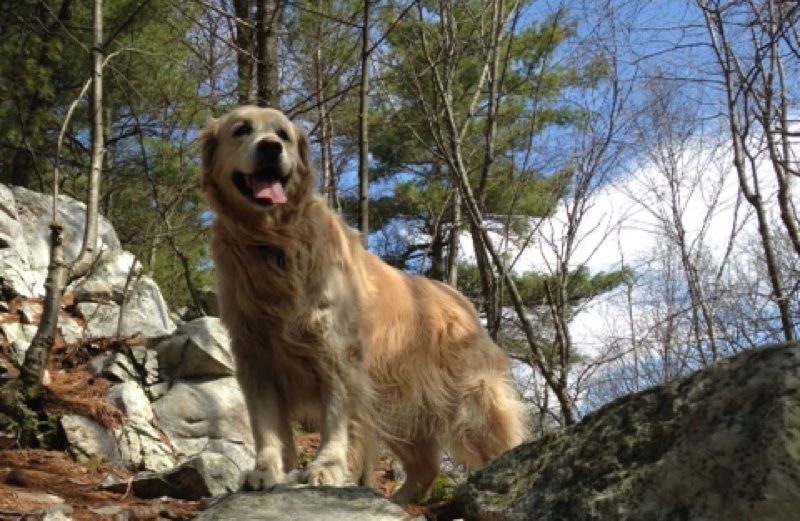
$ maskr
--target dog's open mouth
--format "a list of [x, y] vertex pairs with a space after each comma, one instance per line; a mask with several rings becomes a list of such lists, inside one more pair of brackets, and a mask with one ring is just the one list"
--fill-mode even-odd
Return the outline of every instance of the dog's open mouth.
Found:
[[284, 189], [286, 180], [281, 177], [270, 172], [258, 172], [249, 176], [236, 170], [233, 175], [233, 181], [238, 190], [246, 197], [257, 204], [264, 206], [269, 206], [283, 204], [287, 202], [287, 198]]

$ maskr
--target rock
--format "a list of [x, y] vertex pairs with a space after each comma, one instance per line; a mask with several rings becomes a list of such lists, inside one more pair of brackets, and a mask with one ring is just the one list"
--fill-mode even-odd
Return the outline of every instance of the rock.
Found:
[[0, 292], [7, 301], [17, 297], [30, 298], [44, 296], [44, 281], [47, 273], [41, 270], [37, 271], [31, 269], [27, 262], [16, 250], [2, 249], [0, 253]]
[[101, 425], [85, 417], [77, 415], [66, 415], [61, 418], [61, 424], [66, 436], [70, 450], [79, 462], [87, 462], [95, 458], [99, 458], [106, 461], [115, 462], [120, 460], [120, 452], [115, 440]]
[[73, 510], [71, 506], [67, 505], [56, 505], [49, 508], [45, 510], [43, 514], [42, 521], [70, 521], [72, 518], [72, 514]]
[[196, 521], [247, 521], [251, 520], [290, 521], [301, 519], [305, 521], [403, 521], [422, 518], [413, 518], [398, 506], [383, 498], [370, 489], [353, 487], [304, 487], [300, 488], [278, 488], [268, 492], [241, 493], [232, 495], [215, 504], [198, 516]]
[[82, 341], [84, 337], [85, 329], [78, 321], [71, 317], [66, 315], [60, 315], [58, 321], [58, 328], [65, 343], [72, 344]]
[[27, 324], [23, 324], [15, 322], [10, 322], [0, 325], [0, 329], [11, 347], [13, 355], [17, 363], [21, 366], [24, 361], [25, 354], [31, 343], [35, 335], [38, 328], [36, 325]]
[[[148, 277], [140, 277], [129, 294], [125, 306], [123, 323], [119, 336], [124, 337], [140, 336], [146, 338], [151, 338], [167, 336], [174, 331], [175, 325], [169, 317], [169, 312], [158, 287], [153, 280]], [[111, 337], [117, 337], [120, 307], [116, 304], [89, 302], [79, 302], [76, 306], [81, 317], [85, 320], [88, 336], [92, 338]]]
[[107, 398], [109, 403], [124, 413], [128, 421], [135, 421], [139, 423], [149, 423], [153, 420], [154, 416], [150, 403], [141, 387], [135, 382], [129, 381], [112, 386], [108, 393]]
[[43, 307], [41, 303], [30, 301], [24, 301], [18, 306], [17, 311], [20, 317], [20, 321], [24, 324], [38, 324], [42, 313]]
[[203, 478], [210, 495], [215, 496], [235, 492], [241, 488], [243, 474], [237, 465], [226, 455], [216, 452], [202, 452], [185, 462], [180, 466], [191, 467], [197, 470]]
[[175, 382], [166, 394], [153, 404], [157, 426], [168, 436], [177, 456], [181, 459], [188, 459], [202, 451], [219, 452], [231, 459], [242, 473], [253, 468], [254, 459], [253, 441], [243, 397], [237, 382], [232, 376], [218, 379], [190, 381], [184, 380]]
[[128, 381], [114, 386], [109, 390], [108, 399], [110, 403], [123, 412], [126, 416], [126, 420], [122, 427], [113, 430], [111, 434], [114, 438], [119, 449], [121, 461], [129, 468], [138, 470], [163, 471], [174, 467], [176, 461], [171, 448], [160, 433], [151, 424], [154, 416], [150, 403], [142, 388], [136, 382]]
[[169, 384], [165, 382], [161, 382], [153, 385], [148, 386], [145, 390], [148, 396], [151, 401], [156, 401], [164, 396], [168, 392], [169, 388]]
[[124, 493], [129, 487], [133, 494], [141, 498], [157, 498], [165, 496], [188, 500], [196, 500], [213, 495], [227, 493], [238, 489], [240, 474], [235, 465], [222, 454], [212, 453], [204, 453], [178, 466], [162, 472], [142, 472], [137, 474], [130, 480], [124, 480], [111, 476], [100, 486], [104, 489]]
[[[52, 219], [52, 199], [50, 195], [38, 193], [15, 185], [11, 190], [15, 199], [18, 218], [29, 252], [27, 260], [32, 270], [46, 270], [49, 261], [50, 223]], [[76, 258], [81, 249], [84, 233], [86, 205], [64, 195], [58, 197], [58, 220], [64, 229], [62, 237], [64, 244], [65, 261], [70, 262]], [[98, 224], [98, 237], [95, 251], [101, 252], [121, 249], [120, 243], [111, 223], [105, 218], [99, 215]]]
[[772, 521], [795, 519], [800, 511], [800, 346], [796, 344], [754, 350], [716, 364], [688, 378], [622, 398], [589, 415], [574, 427], [515, 448], [476, 472], [456, 492], [452, 510], [468, 520], [498, 519], [509, 520], [673, 520], [702, 521], [749, 519]]
[[149, 424], [134, 421], [127, 422], [121, 427], [113, 430], [111, 434], [116, 442], [119, 449], [121, 462], [128, 468], [135, 470], [143, 470], [159, 472], [173, 468], [177, 461], [171, 448], [156, 428]]
[[141, 272], [142, 266], [132, 253], [122, 250], [112, 250], [104, 253], [87, 276], [70, 286], [67, 291], [73, 294], [76, 302], [96, 302], [121, 304], [126, 291], [131, 291], [136, 285], [137, 277]]
[[147, 386], [154, 385], [161, 382], [158, 371], [158, 361], [156, 352], [144, 346], [134, 345], [116, 351], [99, 355], [90, 360], [88, 368], [93, 375], [105, 377], [113, 381], [124, 382], [131, 381], [140, 382]]
[[18, 297], [30, 298], [42, 296], [44, 292], [43, 284], [46, 273], [43, 267], [35, 271], [29, 263], [30, 251], [26, 242], [25, 233], [19, 221], [19, 216], [16, 208], [17, 204], [13, 193], [6, 185], [0, 185], [0, 292], [8, 300]]
[[234, 363], [230, 348], [230, 341], [227, 331], [218, 318], [208, 317], [202, 317], [186, 323], [179, 327], [173, 335], [156, 346], [161, 371], [173, 379], [200, 377], [219, 377], [232, 376], [234, 372]]

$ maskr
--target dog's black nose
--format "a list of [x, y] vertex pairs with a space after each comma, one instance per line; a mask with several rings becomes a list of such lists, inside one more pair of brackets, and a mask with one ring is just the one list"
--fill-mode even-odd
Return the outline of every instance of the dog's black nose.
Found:
[[257, 144], [257, 159], [260, 164], [272, 162], [276, 160], [283, 150], [282, 142], [268, 139], [264, 139]]

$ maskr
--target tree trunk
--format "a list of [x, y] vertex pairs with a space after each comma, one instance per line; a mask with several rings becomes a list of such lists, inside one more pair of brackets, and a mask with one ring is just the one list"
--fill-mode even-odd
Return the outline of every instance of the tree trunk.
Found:
[[461, 196], [459, 191], [455, 188], [453, 199], [452, 223], [450, 231], [447, 265], [447, 283], [454, 288], [458, 288], [458, 262], [461, 216]]
[[88, 188], [85, 229], [81, 251], [71, 265], [67, 266], [64, 261], [61, 235], [62, 229], [57, 223], [56, 190], [54, 186], [53, 221], [51, 228], [51, 256], [45, 286], [46, 290], [43, 314], [33, 341], [27, 352], [21, 372], [21, 378], [28, 401], [37, 402], [42, 395], [42, 379], [53, 349], [59, 311], [64, 289], [68, 282], [86, 273], [94, 262], [97, 239], [99, 192], [99, 182], [103, 164], [104, 151], [102, 70], [104, 65], [102, 0], [94, 0], [93, 11], [92, 80], [91, 112], [92, 120], [92, 152]]
[[255, 103], [254, 59], [253, 38], [253, 27], [252, 0], [233, 0], [234, 11], [236, 18], [236, 27], [235, 42], [237, 53], [238, 100], [239, 104], [250, 104]]
[[277, 32], [283, 9], [283, 3], [278, 0], [257, 0], [256, 17], [256, 62], [257, 66], [256, 79], [256, 105], [264, 107], [280, 108], [280, 101], [278, 65], [278, 39]]
[[[334, 177], [331, 153], [331, 137], [330, 118], [327, 105], [327, 98], [324, 86], [323, 75], [324, 77], [322, 50], [322, 24], [318, 24], [316, 34], [317, 41], [314, 57], [314, 66], [315, 84], [318, 109], [318, 124], [320, 131], [321, 171], [321, 191], [330, 209], [337, 209], [336, 182]], [[322, 13], [323, 5], [321, 1], [317, 2], [317, 7]]]
[[364, 0], [362, 28], [361, 73], [359, 99], [359, 162], [358, 166], [359, 186], [359, 199], [358, 214], [359, 228], [365, 245], [368, 245], [369, 223], [369, 218], [368, 214], [369, 208], [368, 191], [369, 187], [368, 168], [368, 104], [369, 76], [368, 63], [370, 43], [369, 36], [370, 10], [370, 0]]

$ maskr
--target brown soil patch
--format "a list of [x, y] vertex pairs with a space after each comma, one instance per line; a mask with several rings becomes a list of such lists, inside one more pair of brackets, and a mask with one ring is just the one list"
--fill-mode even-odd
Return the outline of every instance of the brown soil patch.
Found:
[[106, 507], [123, 507], [129, 514], [128, 519], [191, 519], [199, 513], [199, 503], [172, 499], [143, 500], [130, 496], [99, 490], [98, 485], [110, 474], [127, 478], [127, 472], [106, 464], [84, 465], [72, 460], [69, 455], [62, 452], [30, 449], [0, 450], [0, 519], [19, 519], [21, 515], [40, 512], [52, 505], [45, 494], [56, 496], [72, 507], [72, 518], [77, 521], [109, 519], [108, 510], [100, 513], [93, 511]]

